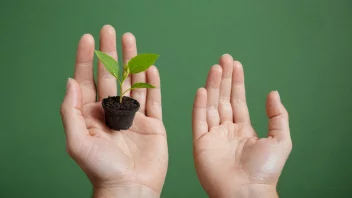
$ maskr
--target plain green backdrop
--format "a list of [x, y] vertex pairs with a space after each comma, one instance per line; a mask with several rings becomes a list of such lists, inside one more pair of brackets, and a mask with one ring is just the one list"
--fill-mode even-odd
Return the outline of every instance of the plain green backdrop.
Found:
[[204, 84], [208, 69], [218, 61], [222, 54], [229, 53], [244, 64], [248, 102], [252, 122], [259, 135], [263, 138], [267, 132], [267, 119], [265, 113], [265, 99], [270, 90], [278, 90], [290, 114], [290, 124], [293, 143], [293, 150], [280, 179], [278, 190], [281, 197], [289, 198], [334, 197], [351, 197], [352, 159], [351, 138], [352, 84], [351, 80], [352, 34], [352, 1], [345, 0], [193, 0], [100, 0], [0, 0], [0, 15], [1, 99], [0, 118], [0, 198], [44, 197], [59, 198], [90, 197], [92, 191], [90, 183], [82, 171], [69, 157], [65, 149], [65, 137], [60, 118], [59, 109], [64, 93], [67, 78], [73, 75], [73, 68], [77, 43], [84, 33], [90, 33], [98, 40], [99, 31], [104, 24], [111, 24], [116, 28], [118, 37], [118, 50], [121, 54], [120, 37], [126, 31], [136, 34], [139, 52], [160, 53], [157, 66], [161, 72], [164, 119], [168, 135], [170, 160], [165, 186], [162, 194], [162, 198], [198, 198], [206, 196], [197, 179], [192, 158], [191, 113], [195, 91]]

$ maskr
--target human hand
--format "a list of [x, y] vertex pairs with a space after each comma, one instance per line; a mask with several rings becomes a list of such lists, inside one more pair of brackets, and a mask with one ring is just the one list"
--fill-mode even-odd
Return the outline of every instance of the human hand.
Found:
[[193, 115], [193, 132], [194, 158], [197, 173], [201, 184], [210, 197], [216, 197], [227, 198], [234, 197], [238, 198], [253, 197], [278, 197], [276, 190], [276, 186], [280, 175], [286, 161], [292, 149], [287, 111], [281, 102], [278, 92], [274, 91], [269, 93], [267, 98], [266, 109], [269, 120], [268, 126], [269, 130], [267, 138], [258, 138], [254, 130], [251, 125], [249, 114], [246, 102], [243, 70], [242, 66], [238, 61], [234, 61], [230, 55], [223, 55], [220, 60], [220, 65], [214, 65], [211, 69], [208, 76], [205, 89], [201, 87], [197, 92], [194, 104]]
[[[129, 130], [114, 131], [107, 127], [104, 121], [104, 111], [101, 104], [103, 98], [117, 95], [117, 87], [116, 80], [99, 61], [97, 87], [94, 82], [93, 75], [94, 40], [91, 35], [86, 34], [80, 40], [77, 51], [74, 79], [69, 79], [67, 85], [67, 91], [60, 110], [66, 135], [67, 145], [67, 150], [70, 155], [84, 171], [92, 183], [94, 190], [94, 197], [159, 197], [163, 186], [167, 170], [168, 156], [166, 132], [162, 120], [162, 114], [159, 72], [155, 66], [150, 67], [146, 72], [135, 74], [127, 78], [124, 84], [124, 90], [136, 82], [147, 82], [157, 87], [153, 89], [136, 89], [125, 94], [140, 102], [140, 108], [136, 115], [132, 126]], [[100, 35], [100, 50], [117, 59], [116, 40], [116, 34], [113, 27], [107, 25], [102, 28]], [[136, 38], [130, 33], [125, 33], [122, 38], [123, 60], [125, 64], [133, 57], [137, 55]]]

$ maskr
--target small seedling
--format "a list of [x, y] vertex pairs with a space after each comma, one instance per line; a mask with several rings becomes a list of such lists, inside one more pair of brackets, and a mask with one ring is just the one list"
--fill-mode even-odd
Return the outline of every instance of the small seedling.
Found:
[[130, 88], [123, 90], [123, 85], [127, 77], [131, 74], [136, 74], [147, 70], [151, 66], [153, 65], [159, 56], [158, 54], [140, 54], [132, 58], [127, 64], [123, 66], [123, 71], [120, 75], [120, 70], [118, 62], [114, 58], [103, 52], [96, 50], [95, 49], [95, 53], [108, 72], [116, 78], [119, 85], [120, 91], [120, 96], [116, 96], [105, 98], [103, 99], [102, 104], [105, 114], [105, 121], [108, 127], [115, 130], [124, 130], [128, 129], [132, 125], [135, 114], [138, 110], [140, 106], [139, 102], [132, 98], [124, 96], [128, 91], [139, 88], [155, 88], [155, 86], [147, 83], [141, 82], [134, 83]]
[[132, 58], [123, 68], [123, 75], [122, 73], [120, 77], [119, 66], [118, 61], [117, 61], [109, 55], [103, 52], [96, 50], [95, 49], [95, 53], [108, 72], [116, 78], [119, 84], [120, 89], [120, 103], [122, 103], [122, 99], [123, 97], [128, 91], [139, 88], [154, 88], [156, 87], [152, 85], [147, 83], [141, 82], [134, 83], [131, 87], [126, 90], [122, 89], [124, 83], [129, 74], [136, 74], [145, 71], [151, 66], [153, 65], [159, 56], [158, 54], [140, 54]]

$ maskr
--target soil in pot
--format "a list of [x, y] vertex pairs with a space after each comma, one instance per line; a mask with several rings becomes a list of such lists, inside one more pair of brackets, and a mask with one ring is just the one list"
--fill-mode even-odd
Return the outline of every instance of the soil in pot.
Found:
[[135, 114], [139, 109], [140, 105], [138, 101], [134, 99], [129, 97], [123, 96], [122, 103], [120, 103], [120, 96], [113, 96], [115, 97], [110, 97], [103, 99], [102, 104], [105, 114], [105, 122], [109, 128], [119, 131], [121, 130], [125, 130], [129, 129], [132, 125], [135, 115]]

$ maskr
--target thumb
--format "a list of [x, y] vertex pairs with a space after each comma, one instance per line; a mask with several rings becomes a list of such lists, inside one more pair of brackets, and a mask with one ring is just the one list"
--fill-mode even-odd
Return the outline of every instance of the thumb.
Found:
[[291, 142], [290, 133], [289, 127], [288, 114], [284, 106], [282, 105], [279, 94], [277, 91], [273, 91], [268, 94], [266, 105], [266, 109], [267, 115], [269, 119], [268, 128], [269, 126], [269, 131], [268, 136], [271, 136], [278, 139], [280, 141], [287, 141]]
[[87, 133], [88, 133], [83, 116], [81, 111], [82, 107], [82, 93], [80, 87], [77, 82], [73, 79], [69, 78], [67, 82], [66, 94], [64, 98], [63, 102], [61, 106], [60, 112], [64, 128], [66, 135], [68, 146], [73, 145], [70, 143], [76, 143]]

